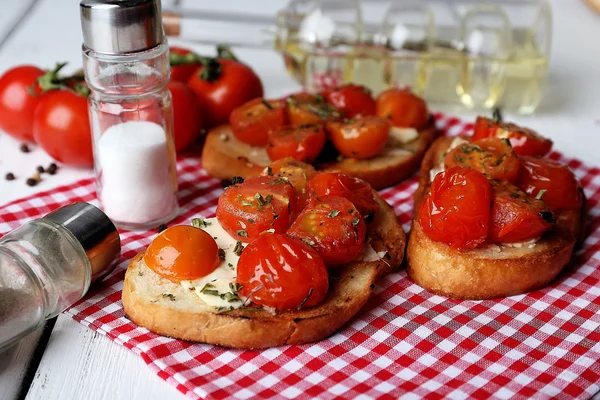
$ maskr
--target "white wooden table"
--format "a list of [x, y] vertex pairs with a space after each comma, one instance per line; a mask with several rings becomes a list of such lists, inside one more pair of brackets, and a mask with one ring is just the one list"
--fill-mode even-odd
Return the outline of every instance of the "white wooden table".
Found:
[[[60, 315], [54, 326], [47, 326], [45, 335], [41, 330], [31, 335], [9, 351], [0, 355], [0, 399], [26, 398], [31, 399], [176, 399], [185, 397], [151, 372], [137, 355], [78, 323], [65, 315]], [[544, 100], [535, 116], [514, 118], [554, 139], [556, 148], [571, 156], [576, 156], [588, 163], [599, 165], [600, 131], [600, 50], [597, 40], [600, 36], [600, 16], [593, 13], [580, 1], [553, 0], [554, 32], [549, 81]], [[77, 0], [0, 0], [0, 72], [16, 64], [30, 63], [50, 68], [57, 61], [69, 61], [71, 71], [81, 65], [80, 50], [81, 39]], [[278, 96], [298, 89], [298, 85], [287, 76], [280, 56], [272, 50], [238, 49], [237, 54], [256, 69], [264, 82], [267, 96]], [[51, 161], [40, 149], [26, 155], [18, 151], [18, 143], [0, 132], [0, 178], [9, 170], [19, 176], [31, 174], [37, 165], [48, 165]], [[91, 175], [90, 171], [64, 168], [55, 176], [31, 188], [20, 182], [0, 181], [0, 206], [9, 201]], [[219, 2], [208, 0], [189, 0], [196, 8], [243, 11], [271, 16], [285, 4], [285, 0], [254, 1], [234, 0]], [[210, 51], [208, 46], [191, 45], [197, 52]], [[471, 117], [475, 114], [462, 112], [460, 116]]]

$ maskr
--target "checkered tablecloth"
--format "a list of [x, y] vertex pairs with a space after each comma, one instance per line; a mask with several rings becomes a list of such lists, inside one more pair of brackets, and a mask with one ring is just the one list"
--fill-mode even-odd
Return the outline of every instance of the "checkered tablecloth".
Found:
[[[458, 301], [431, 294], [413, 283], [403, 269], [379, 281], [372, 298], [358, 315], [338, 333], [318, 343], [256, 351], [240, 351], [189, 343], [155, 335], [127, 320], [121, 305], [122, 282], [128, 261], [148, 244], [156, 232], [122, 232], [123, 253], [121, 262], [113, 274], [67, 312], [76, 320], [141, 355], [154, 372], [191, 398], [390, 398], [552, 398], [589, 398], [600, 390], [600, 217], [600, 170], [554, 152], [551, 157], [567, 163], [583, 182], [591, 209], [590, 232], [584, 246], [574, 257], [572, 266], [547, 288], [524, 295], [485, 301]], [[5, 233], [29, 220], [43, 215], [59, 206], [77, 200], [95, 203], [94, 183], [91, 178], [0, 207], [0, 232]], [[182, 215], [173, 223], [183, 223], [196, 213], [212, 217], [221, 189], [219, 181], [208, 177], [195, 158], [178, 161]], [[417, 185], [416, 177], [380, 193], [395, 209], [405, 227], [409, 229], [413, 193]], [[438, 126], [448, 134], [456, 134], [472, 128], [455, 118], [437, 115]]]

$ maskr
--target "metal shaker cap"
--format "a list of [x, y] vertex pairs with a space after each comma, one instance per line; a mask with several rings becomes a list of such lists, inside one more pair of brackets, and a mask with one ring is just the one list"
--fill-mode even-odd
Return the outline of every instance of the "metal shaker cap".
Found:
[[152, 48], [163, 42], [164, 36], [161, 14], [161, 7], [160, 0], [82, 0], [80, 4], [80, 13], [84, 45], [94, 51], [107, 54], [119, 54], [137, 52]]
[[111, 220], [107, 217], [105, 213], [93, 205], [83, 202], [76, 202], [60, 208], [48, 214], [45, 218], [63, 226], [73, 234], [83, 248], [87, 256], [91, 266], [91, 279], [92, 283], [103, 278], [112, 271], [120, 257], [121, 250], [120, 239], [117, 229]]

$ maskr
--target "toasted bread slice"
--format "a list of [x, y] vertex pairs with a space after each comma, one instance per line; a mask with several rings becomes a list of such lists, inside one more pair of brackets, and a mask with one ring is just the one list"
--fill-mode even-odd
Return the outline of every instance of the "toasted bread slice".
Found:
[[[320, 340], [332, 334], [354, 316], [368, 300], [376, 281], [400, 265], [403, 259], [406, 240], [405, 234], [393, 210], [380, 197], [376, 196], [380, 207], [366, 229], [371, 245], [376, 252], [386, 252], [382, 259], [375, 261], [357, 261], [331, 272], [329, 293], [323, 303], [315, 307], [294, 311], [272, 313], [262, 310], [248, 310], [240, 309], [219, 314], [199, 300], [197, 295], [178, 284], [161, 277], [146, 266], [141, 252], [130, 262], [125, 278], [122, 295], [124, 310], [129, 319], [155, 333], [189, 341], [200, 342], [236, 348], [264, 348], [290, 344], [300, 344]], [[174, 296], [163, 296], [166, 292]]]
[[[412, 175], [418, 168], [425, 153], [438, 134], [433, 116], [426, 127], [420, 130], [418, 138], [406, 143], [402, 143], [391, 138], [383, 152], [378, 156], [364, 160], [345, 158], [340, 160], [316, 164], [318, 170], [343, 172], [367, 181], [373, 188], [378, 189], [393, 185]], [[203, 167], [210, 175], [220, 179], [228, 179], [235, 176], [248, 177], [259, 175], [264, 168], [271, 163], [265, 148], [251, 146], [240, 141], [235, 137], [227, 124], [211, 130], [207, 135], [202, 156]]]
[[553, 280], [568, 263], [577, 240], [581, 235], [584, 228], [585, 210], [569, 210], [558, 215], [557, 226], [545, 234], [535, 243], [525, 243], [516, 247], [503, 245], [485, 244], [471, 250], [462, 251], [456, 250], [445, 244], [430, 239], [423, 231], [416, 218], [417, 208], [428, 192], [430, 185], [430, 170], [439, 164], [454, 138], [450, 137], [443, 137], [436, 140], [425, 156], [420, 171], [420, 184], [415, 194], [414, 203], [415, 216], [407, 249], [408, 274], [417, 284], [432, 292], [457, 299], [485, 299], [519, 294], [541, 288]]

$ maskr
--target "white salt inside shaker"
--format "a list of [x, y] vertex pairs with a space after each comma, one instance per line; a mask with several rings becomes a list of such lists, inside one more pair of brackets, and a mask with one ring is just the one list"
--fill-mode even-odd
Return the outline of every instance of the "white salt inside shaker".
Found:
[[133, 225], [150, 221], [169, 220], [177, 207], [172, 178], [171, 163], [166, 135], [162, 126], [148, 121], [130, 121], [111, 126], [102, 134], [97, 143], [96, 150], [97, 163], [100, 170], [101, 190], [99, 194], [105, 213], [114, 221]]

